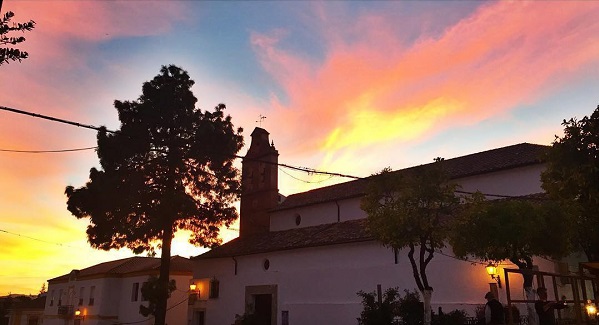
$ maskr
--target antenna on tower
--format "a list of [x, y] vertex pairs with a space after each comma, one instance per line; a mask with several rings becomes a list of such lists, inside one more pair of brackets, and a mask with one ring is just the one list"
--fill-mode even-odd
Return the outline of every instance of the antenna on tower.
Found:
[[263, 116], [261, 113], [259, 116], [259, 120], [255, 121], [260, 124], [259, 125], [261, 128], [261, 125], [264, 119], [266, 119], [266, 116]]

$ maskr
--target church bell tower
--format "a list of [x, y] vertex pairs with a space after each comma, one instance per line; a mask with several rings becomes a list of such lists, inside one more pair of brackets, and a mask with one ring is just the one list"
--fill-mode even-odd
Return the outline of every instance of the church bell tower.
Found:
[[240, 237], [261, 233], [268, 233], [270, 221], [268, 212], [277, 206], [278, 202], [278, 152], [275, 148], [273, 143], [269, 143], [269, 133], [264, 129], [256, 127], [251, 134], [251, 143], [247, 153], [242, 162], [242, 188], [240, 208]]

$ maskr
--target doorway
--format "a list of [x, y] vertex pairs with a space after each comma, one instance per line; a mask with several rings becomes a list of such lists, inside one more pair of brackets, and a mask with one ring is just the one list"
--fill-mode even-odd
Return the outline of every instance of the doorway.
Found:
[[272, 307], [272, 294], [259, 294], [253, 295], [254, 301], [254, 312], [256, 323], [256, 325], [271, 325]]
[[260, 285], [256, 286], [246, 286], [245, 294], [246, 312], [254, 315], [254, 324], [259, 325], [273, 325], [277, 324], [277, 312], [278, 308], [277, 295], [277, 285]]

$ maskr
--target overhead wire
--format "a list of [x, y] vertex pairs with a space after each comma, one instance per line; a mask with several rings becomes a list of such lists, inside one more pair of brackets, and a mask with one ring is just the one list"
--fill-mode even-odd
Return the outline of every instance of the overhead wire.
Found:
[[[117, 131], [113, 131], [108, 129], [104, 127], [99, 127], [91, 125], [88, 125], [76, 122], [49, 116], [25, 111], [4, 106], [0, 106], [0, 110], [4, 110], [12, 112], [26, 115], [49, 120], [56, 122], [63, 123], [80, 127], [91, 129], [98, 131], [103, 131], [115, 134], [120, 134], [121, 132]], [[280, 163], [276, 162], [272, 162], [244, 156], [238, 155], [232, 155], [233, 158], [246, 159], [244, 160], [256, 161], [267, 164], [271, 164], [305, 172], [317, 174], [323, 174], [342, 177], [357, 179], [361, 179], [362, 177], [331, 172], [322, 171], [305, 167], [299, 167]], [[7, 152], [7, 149], [2, 150]]]
[[0, 229], [0, 232], [6, 233], [12, 235], [25, 238], [36, 241], [41, 242], [48, 244], [51, 244], [63, 247], [76, 248], [78, 248], [66, 244], [48, 241], [33, 237], [16, 233], [2, 229]]
[[73, 152], [91, 150], [99, 148], [96, 145], [92, 147], [77, 148], [69, 149], [45, 150], [26, 150], [4, 149], [0, 149], [0, 152], [4, 152], [23, 153], [56, 153]]

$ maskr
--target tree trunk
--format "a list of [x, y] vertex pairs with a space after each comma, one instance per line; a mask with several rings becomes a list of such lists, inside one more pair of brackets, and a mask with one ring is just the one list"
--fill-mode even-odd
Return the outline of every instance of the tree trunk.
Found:
[[[539, 324], [538, 320], [538, 316], [535, 309], [534, 303], [528, 302], [527, 301], [526, 306], [528, 322], [529, 325], [537, 325]], [[528, 287], [524, 287], [526, 298], [528, 300], [536, 300], [535, 293], [532, 287], [530, 286]]]
[[431, 306], [431, 302], [432, 294], [433, 290], [430, 289], [426, 289], [422, 291], [423, 298], [424, 312], [423, 324], [426, 325], [430, 325], [432, 317], [431, 313], [432, 311]]
[[165, 325], [166, 314], [167, 310], [167, 303], [169, 294], [168, 289], [169, 285], [170, 265], [172, 234], [173, 234], [170, 224], [163, 232], [161, 256], [160, 273], [158, 281], [159, 294], [156, 305], [155, 314], [155, 325]]

